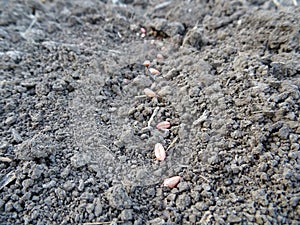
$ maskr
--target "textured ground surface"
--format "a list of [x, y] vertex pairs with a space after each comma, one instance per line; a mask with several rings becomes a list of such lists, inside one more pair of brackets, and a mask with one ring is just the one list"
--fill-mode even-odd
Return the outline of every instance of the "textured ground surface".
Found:
[[[215, 0], [165, 1], [154, 0], [110, 1], [91, 0], [13, 1], [0, 0], [0, 21], [0, 224], [82, 224], [107, 222], [102, 224], [299, 224], [300, 212], [299, 202], [300, 198], [299, 110], [300, 84], [300, 9], [291, 0], [276, 6], [277, 1], [252, 0], [236, 1]], [[159, 142], [168, 150], [165, 162], [155, 161], [154, 146]], [[161, 187], [164, 179], [172, 176], [182, 176], [181, 181], [176, 188]], [[144, 60], [150, 60], [150, 66], [159, 70], [161, 75], [150, 76], [143, 65]], [[154, 126], [161, 121], [169, 121], [172, 125], [167, 131], [160, 131]], [[144, 88], [150, 88], [160, 96], [152, 99], [144, 96]]]

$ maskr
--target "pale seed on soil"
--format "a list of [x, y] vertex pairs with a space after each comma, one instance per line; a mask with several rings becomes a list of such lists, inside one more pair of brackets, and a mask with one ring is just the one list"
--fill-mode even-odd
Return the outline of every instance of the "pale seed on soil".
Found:
[[164, 180], [163, 185], [164, 186], [171, 188], [172, 188], [176, 187], [179, 182], [180, 182], [181, 178], [180, 176], [173, 176], [175, 177], [168, 178]]
[[158, 53], [160, 54], [157, 54], [157, 59], [162, 60], [164, 58], [162, 54]]
[[143, 64], [145, 67], [149, 67], [150, 63], [150, 61], [149, 60], [145, 60]]
[[167, 129], [171, 126], [170, 122], [166, 121], [165, 121], [158, 123], [156, 126], [156, 128], [162, 130], [163, 129]]
[[162, 144], [158, 143], [155, 145], [155, 155], [157, 160], [164, 161], [164, 160], [166, 157], [166, 153], [164, 148]]
[[141, 33], [146, 33], [146, 29], [142, 27], [140, 29]]
[[157, 97], [157, 94], [155, 92], [148, 88], [145, 88], [144, 91], [145, 95], [151, 98], [156, 97]]
[[157, 69], [151, 68], [149, 68], [149, 72], [153, 75], [159, 75], [160, 73]]

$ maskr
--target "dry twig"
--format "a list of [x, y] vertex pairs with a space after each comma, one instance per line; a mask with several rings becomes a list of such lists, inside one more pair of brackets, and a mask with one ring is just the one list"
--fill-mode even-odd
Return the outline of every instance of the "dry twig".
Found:
[[148, 127], [151, 127], [151, 124], [159, 109], [158, 105], [154, 110], [154, 111], [150, 118], [148, 122]]
[[167, 151], [174, 146], [174, 145], [178, 139], [178, 135], [177, 137], [175, 137], [166, 150]]

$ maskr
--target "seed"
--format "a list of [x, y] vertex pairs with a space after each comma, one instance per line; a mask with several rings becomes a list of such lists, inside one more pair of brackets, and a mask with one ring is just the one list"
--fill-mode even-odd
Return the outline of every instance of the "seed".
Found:
[[150, 61], [149, 60], [145, 60], [143, 64], [145, 67], [149, 67], [150, 63]]
[[159, 75], [160, 73], [157, 69], [151, 68], [149, 68], [149, 72], [154, 75]]
[[155, 92], [148, 88], [145, 88], [144, 91], [145, 95], [151, 98], [156, 97], [157, 97], [157, 94]]
[[158, 123], [156, 126], [156, 128], [160, 130], [163, 129], [167, 129], [171, 126], [170, 122], [166, 121], [165, 121]]
[[140, 28], [141, 33], [145, 34], [146, 33], [146, 29], [143, 27]]
[[164, 161], [164, 160], [166, 157], [165, 149], [164, 148], [162, 144], [158, 143], [155, 145], [155, 155], [157, 159], [157, 160]]
[[157, 54], [157, 59], [162, 60], [164, 58], [162, 54], [158, 53], [160, 54]]
[[173, 176], [175, 177], [168, 178], [164, 180], [163, 185], [164, 186], [171, 188], [172, 188], [176, 187], [179, 182], [180, 182], [181, 178], [180, 176]]

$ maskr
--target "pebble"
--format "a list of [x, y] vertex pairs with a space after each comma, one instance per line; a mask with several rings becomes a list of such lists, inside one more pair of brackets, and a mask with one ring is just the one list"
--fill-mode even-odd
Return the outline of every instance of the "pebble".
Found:
[[285, 140], [288, 139], [290, 131], [288, 127], [287, 126], [283, 126], [282, 129], [281, 127], [278, 133], [278, 135], [280, 138]]
[[79, 181], [79, 183], [78, 188], [77, 186], [78, 191], [83, 191], [84, 187], [84, 182], [81, 178]]
[[126, 209], [122, 211], [120, 215], [121, 220], [124, 221], [128, 221], [133, 219], [133, 210], [129, 209]]
[[59, 188], [57, 188], [56, 187], [55, 192], [58, 198], [62, 200], [65, 199], [66, 195], [66, 193], [63, 189]]
[[11, 130], [13, 138], [16, 143], [20, 143], [23, 142], [23, 139], [17, 130], [13, 129]]
[[70, 192], [72, 189], [73, 191], [74, 186], [75, 188], [75, 183], [72, 181], [68, 180], [68, 182], [67, 180], [63, 186], [64, 190]]
[[198, 209], [200, 211], [206, 211], [209, 207], [206, 203], [202, 202], [197, 202], [195, 205], [196, 209]]
[[145, 140], [149, 138], [149, 135], [145, 134], [143, 134], [139, 137], [143, 140]]
[[42, 186], [44, 189], [48, 189], [56, 186], [56, 181], [54, 180], [53, 180], [49, 181], [49, 182], [42, 185]]
[[184, 210], [188, 207], [189, 207], [192, 201], [191, 202], [191, 198], [188, 194], [184, 193], [180, 195], [179, 195], [176, 201], [176, 207], [180, 209], [180, 210]]
[[115, 185], [107, 190], [105, 193], [106, 196], [109, 202], [109, 205], [114, 208], [121, 210], [128, 207], [132, 206], [132, 202], [130, 198], [126, 192], [122, 185]]
[[241, 218], [235, 215], [231, 214], [229, 216], [228, 214], [227, 221], [230, 223], [240, 223], [241, 222]]
[[180, 192], [188, 191], [190, 188], [188, 183], [186, 182], [181, 182], [177, 185], [177, 189], [178, 188]]
[[50, 89], [46, 83], [40, 82], [41, 83], [37, 83], [35, 87], [35, 93], [39, 96], [46, 96], [50, 91]]
[[291, 146], [290, 150], [291, 148], [291, 150], [297, 152], [295, 151], [299, 151], [300, 147], [300, 145], [297, 143], [293, 143]]
[[231, 167], [230, 167], [233, 173], [234, 174], [238, 174], [240, 171], [240, 167], [235, 164], [232, 164]]
[[103, 211], [103, 207], [99, 198], [95, 201], [95, 205], [94, 212], [95, 216], [98, 217], [102, 215]]
[[12, 125], [13, 124], [17, 121], [17, 117], [14, 115], [9, 117], [5, 120], [5, 122], [4, 123], [8, 125]]
[[33, 185], [34, 181], [31, 179], [26, 179], [22, 181], [22, 186], [24, 191], [26, 191], [29, 187]]
[[86, 212], [90, 214], [93, 213], [94, 209], [95, 209], [95, 205], [91, 203], [87, 204], [86, 208]]
[[70, 167], [68, 167], [64, 168], [64, 169], [61, 173], [61, 177], [64, 178], [65, 178], [69, 175], [70, 171]]
[[66, 86], [66, 82], [63, 80], [58, 80], [52, 85], [52, 89], [55, 91], [61, 91], [65, 90]]
[[39, 165], [38, 165], [34, 167], [30, 174], [31, 179], [36, 180], [40, 178], [43, 173], [43, 172], [45, 168], [43, 166]]
[[184, 40], [183, 38], [183, 42], [182, 46], [188, 47], [191, 46], [199, 50], [201, 49], [201, 48], [204, 44], [202, 36], [202, 30], [198, 28], [194, 28], [190, 30], [189, 30], [185, 36]]
[[5, 205], [5, 212], [9, 212], [13, 210], [13, 205], [12, 201], [8, 201]]

